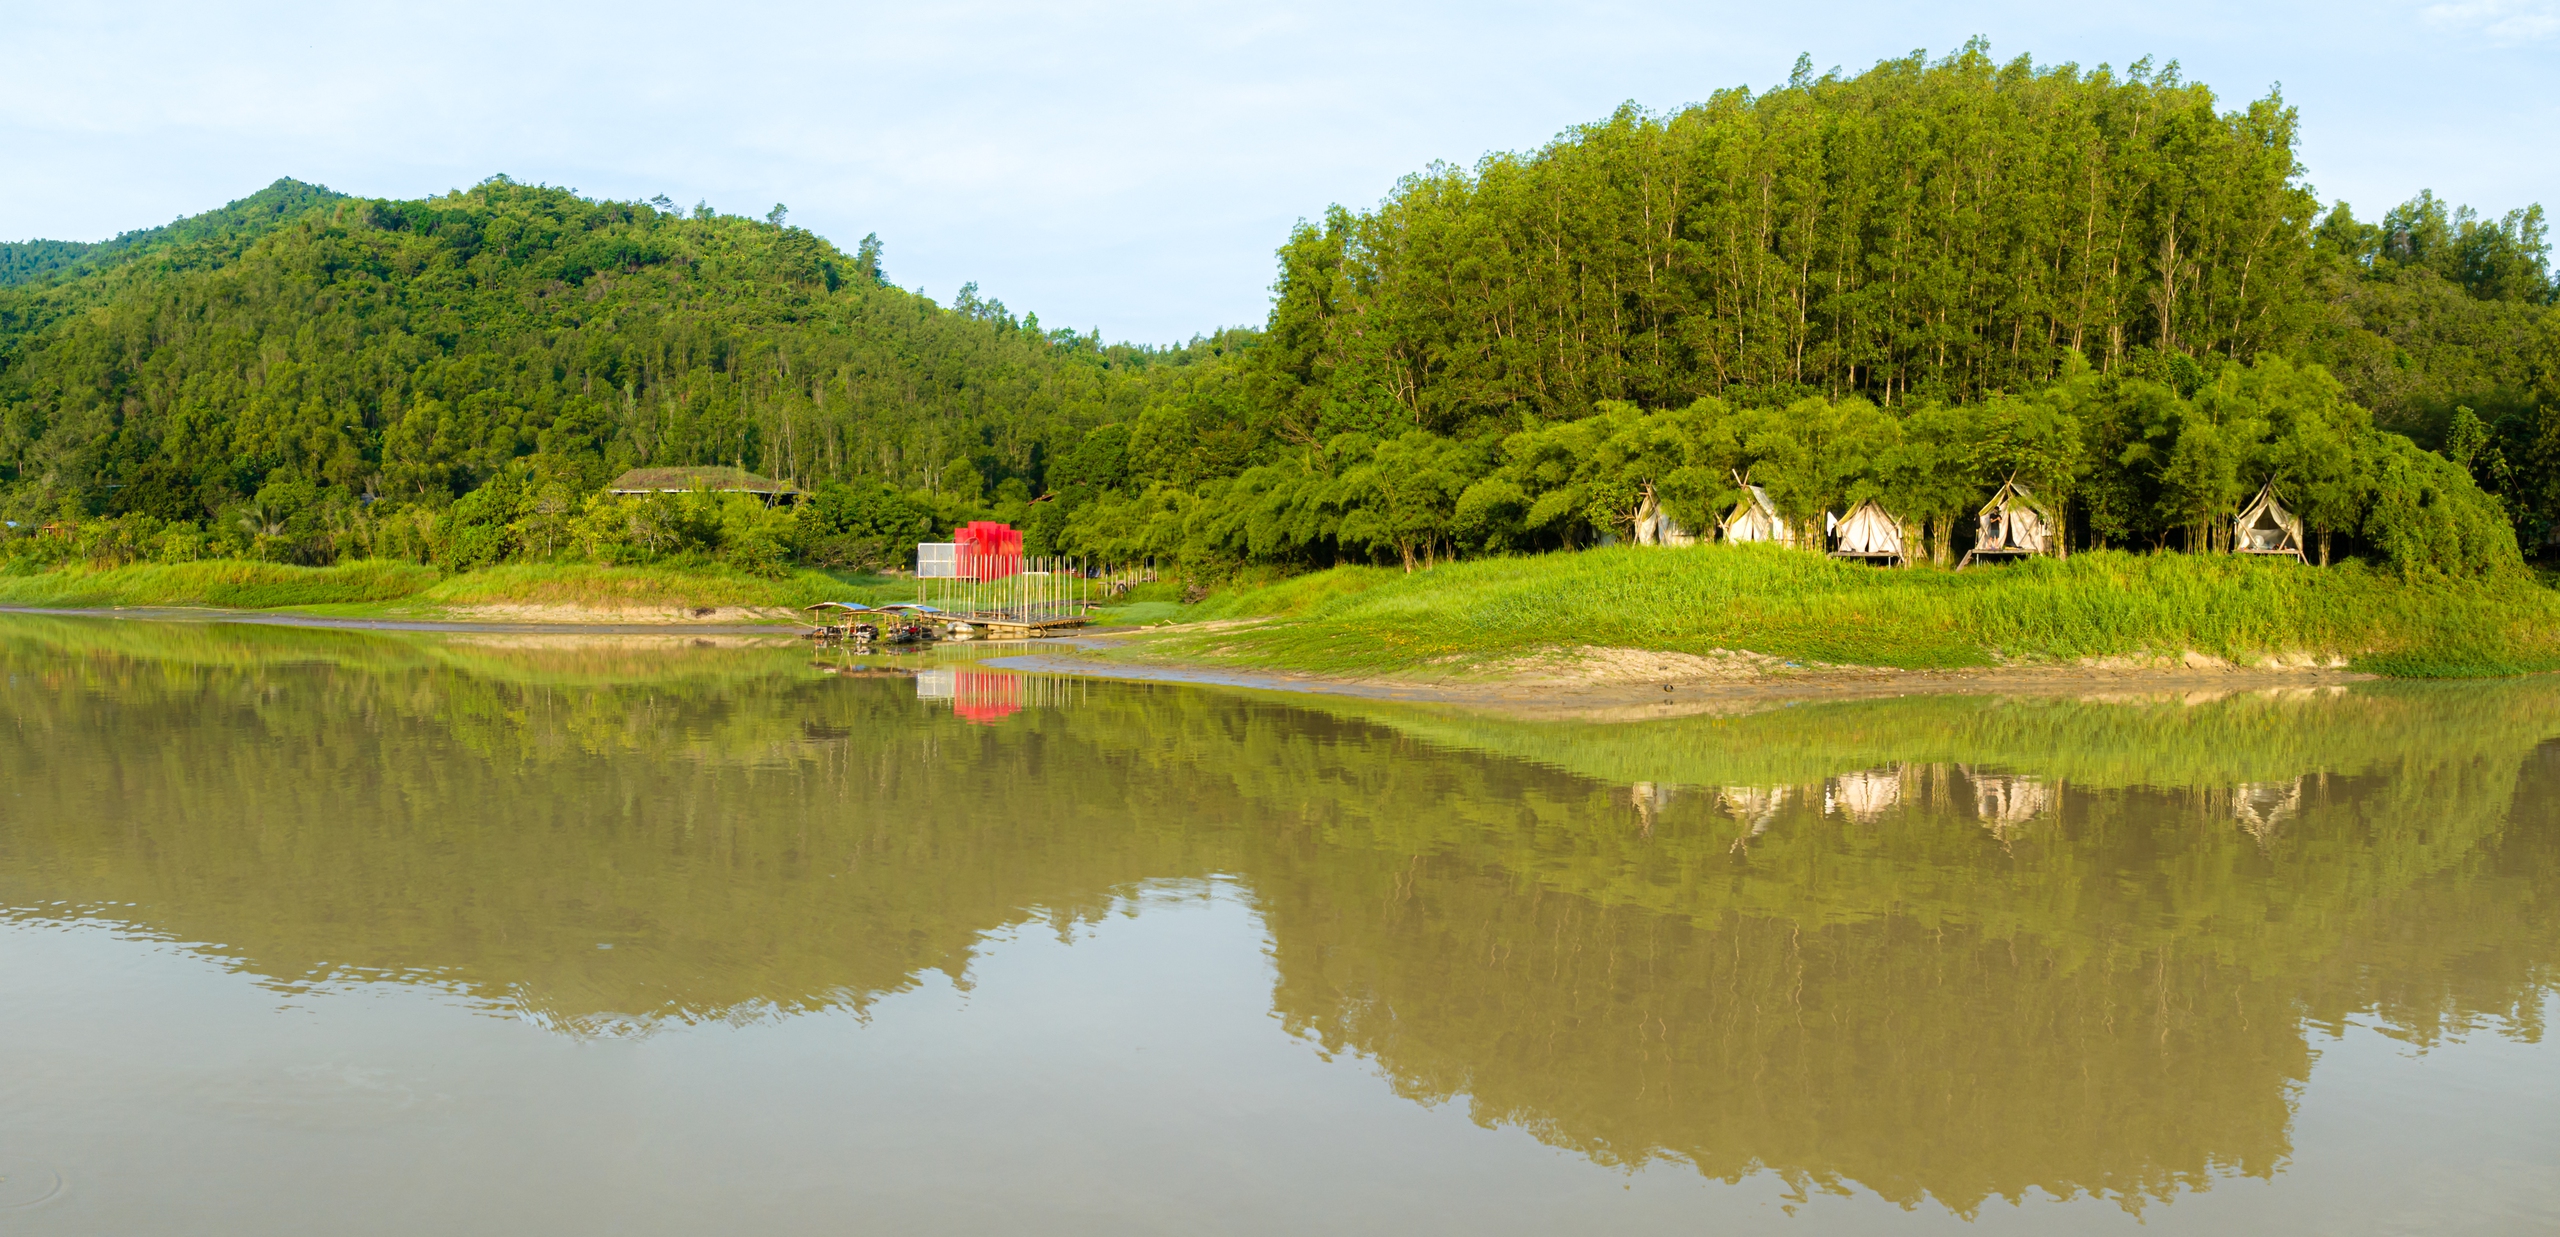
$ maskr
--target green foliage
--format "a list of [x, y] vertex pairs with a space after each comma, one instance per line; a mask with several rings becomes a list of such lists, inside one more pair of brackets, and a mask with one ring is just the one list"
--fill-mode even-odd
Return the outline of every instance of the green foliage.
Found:
[[854, 259], [799, 228], [714, 214], [681, 219], [644, 204], [599, 203], [498, 178], [467, 191], [411, 202], [334, 200], [263, 228], [220, 262], [129, 263], [10, 297], [7, 321], [26, 324], [20, 351], [0, 372], [0, 503], [18, 515], [145, 505], [162, 519], [220, 520], [274, 479], [437, 509], [519, 464], [580, 496], [631, 465], [734, 464], [805, 484], [863, 478], [980, 501], [1008, 477], [1037, 489], [1048, 458], [1091, 425], [1139, 413], [1149, 373], [1223, 355], [1233, 342], [1162, 353], [1039, 329], [972, 295], [950, 310], [855, 272], [878, 269], [876, 244]]
[[2274, 96], [2224, 112], [2211, 91], [2143, 60], [2124, 74], [1993, 60], [1979, 40], [1944, 60], [1890, 60], [1857, 77], [1822, 76], [1759, 95], [1737, 88], [1669, 116], [1624, 109], [1527, 155], [1492, 154], [1470, 169], [1441, 165], [1406, 179], [1376, 211], [1301, 229], [1284, 250], [1270, 357], [1289, 398], [1270, 412], [1302, 437], [1407, 423], [1463, 436], [1485, 423], [1575, 415], [1604, 399], [1667, 407], [1731, 388], [1899, 401], [1972, 399], [2055, 380], [2075, 349], [2114, 369], [2140, 348], [2243, 359], [2296, 342], [2310, 323], [2305, 293], [2316, 204], [2297, 180], [2294, 113]]
[[0, 244], [0, 287], [40, 283], [59, 277], [70, 277], [144, 258], [180, 265], [217, 262], [275, 225], [346, 198], [324, 187], [282, 178], [258, 192], [213, 211], [180, 219], [162, 227], [127, 232], [96, 244], [40, 240]]

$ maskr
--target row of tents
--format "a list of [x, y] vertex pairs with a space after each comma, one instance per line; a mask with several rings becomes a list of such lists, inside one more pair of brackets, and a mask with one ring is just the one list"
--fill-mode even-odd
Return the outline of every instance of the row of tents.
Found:
[[[2055, 553], [2060, 533], [2055, 522], [2025, 487], [2012, 477], [1979, 509], [1974, 545], [1957, 565], [1959, 569], [1981, 559], [2026, 557]], [[1907, 567], [1913, 559], [1912, 539], [1906, 525], [1872, 498], [1855, 505], [1844, 517], [1825, 512], [1822, 542], [1831, 557]], [[2307, 563], [2302, 522], [2280, 502], [2272, 481], [2234, 519], [2233, 550], [2238, 553], [2291, 556]], [[1805, 544], [1762, 487], [1751, 484], [1747, 476], [1736, 477], [1744, 495], [1720, 522], [1711, 538], [1731, 543]], [[1687, 546], [1705, 539], [1680, 527], [1648, 491], [1634, 520], [1634, 541], [1643, 545]]]

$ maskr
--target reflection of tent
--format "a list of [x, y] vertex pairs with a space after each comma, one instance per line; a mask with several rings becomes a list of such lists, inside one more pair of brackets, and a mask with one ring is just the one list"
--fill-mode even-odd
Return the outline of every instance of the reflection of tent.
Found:
[[2290, 782], [2274, 783], [2242, 783], [2233, 788], [2231, 801], [2234, 815], [2242, 828], [2263, 843], [2282, 827], [2284, 822], [2299, 813], [2302, 797], [2302, 779], [2298, 777]]
[[1826, 812], [1839, 812], [1862, 824], [1870, 824], [1900, 804], [1902, 786], [1899, 771], [1885, 769], [1854, 772], [1833, 778], [1826, 790]]
[[1640, 817], [1642, 835], [1650, 837], [1660, 813], [1669, 806], [1674, 794], [1674, 787], [1648, 782], [1638, 782], [1631, 787], [1630, 798]]
[[2025, 557], [2053, 552], [2054, 530], [2030, 493], [2012, 478], [1979, 510], [1976, 544], [1958, 564], [1959, 569], [1981, 556]]
[[1739, 851], [1771, 826], [1788, 797], [1788, 787], [1768, 787], [1728, 786], [1718, 791], [1719, 805], [1725, 813], [1748, 827], [1746, 832], [1734, 842], [1732, 850]]
[[1793, 541], [1791, 530], [1763, 488], [1753, 485], [1745, 477], [1737, 479], [1743, 491], [1743, 497], [1719, 526], [1724, 540], [1730, 543], [1763, 542], [1786, 544]]
[[1982, 825], [1996, 836], [2006, 839], [2009, 831], [2034, 819], [2052, 808], [2054, 795], [2050, 786], [2033, 777], [2006, 775], [1973, 775], [1977, 815]]
[[2282, 506], [2270, 481], [2259, 492], [2256, 498], [2235, 518], [2233, 548], [2235, 552], [2247, 554], [2290, 555], [2307, 562], [2303, 546], [2302, 526], [2298, 517]]
[[1636, 544], [1677, 547], [1695, 545], [1696, 536], [1684, 529], [1660, 506], [1652, 489], [1648, 485], [1634, 520], [1633, 537]]
[[1835, 526], [1834, 557], [1879, 560], [1907, 566], [1909, 559], [1905, 548], [1903, 527], [1871, 498], [1857, 505]]

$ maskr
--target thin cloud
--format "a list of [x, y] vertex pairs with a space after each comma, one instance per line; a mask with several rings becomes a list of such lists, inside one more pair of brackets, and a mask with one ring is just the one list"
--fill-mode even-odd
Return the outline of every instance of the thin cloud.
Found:
[[2421, 14], [2430, 25], [2455, 30], [2476, 31], [2502, 43], [2517, 43], [2541, 40], [2560, 33], [2560, 4], [2550, 0], [2464, 0], [2460, 2], [2430, 5]]

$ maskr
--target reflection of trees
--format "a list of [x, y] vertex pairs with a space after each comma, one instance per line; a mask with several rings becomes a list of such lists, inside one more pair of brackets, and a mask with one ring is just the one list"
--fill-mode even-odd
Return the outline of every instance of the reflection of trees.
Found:
[[1900, 1202], [1932, 1195], [1958, 1210], [2030, 1190], [2160, 1196], [2218, 1170], [2268, 1174], [2287, 1152], [2288, 1091], [2306, 1077], [2310, 1057], [2280, 988], [2209, 958], [2127, 955], [2082, 962], [2052, 943], [1899, 918], [1815, 927], [1739, 914], [1702, 924], [1546, 892], [1469, 864], [1438, 860], [1419, 870], [1382, 912], [1328, 881], [1287, 882], [1297, 897], [1267, 900], [1284, 979], [1276, 998], [1292, 1029], [1375, 1059], [1403, 1093], [1422, 1101], [1465, 1098], [1480, 1123], [1511, 1122], [1608, 1164], [1677, 1156], [1726, 1179], [1768, 1166], [1800, 1185], [1862, 1184]]
[[[1292, 1027], [1338, 1050], [1368, 1053], [1409, 1096], [1467, 1100], [1480, 1121], [1516, 1123], [1608, 1163], [1675, 1154], [1726, 1178], [1766, 1165], [1811, 1188], [1858, 1183], [1905, 1202], [1928, 1194], [1959, 1210], [2033, 1189], [2103, 1193], [2136, 1204], [2221, 1172], [2270, 1173], [2287, 1153], [2288, 1100], [2311, 1060], [2300, 1013], [2334, 1021], [2352, 1010], [2388, 1008], [2414, 1038], [2497, 1019], [2534, 1034], [2530, 1010], [2560, 951], [2560, 924], [2532, 890], [2560, 888], [2556, 839], [2500, 833], [2516, 780], [2465, 759], [2382, 778], [2336, 779], [2301, 805], [2302, 827], [2267, 849], [2231, 825], [2229, 793], [2199, 789], [2022, 796], [2011, 777], [1909, 765], [1892, 774], [1895, 804], [1860, 821], [1835, 785], [1825, 797], [1801, 796], [1741, 854], [1732, 849], [1731, 791], [1694, 811], [1660, 810], [1650, 843], [1612, 846], [1596, 833], [1584, 853], [1531, 874], [1509, 861], [1535, 826], [1484, 830], [1384, 880], [1294, 878], [1257, 868], [1264, 901], [1281, 962], [1280, 1008]], [[2406, 921], [2419, 889], [2472, 926], [2446, 938], [2438, 925]], [[2544, 855], [2489, 893], [2479, 879], [2528, 847]], [[2001, 840], [1990, 831], [2032, 798], [2037, 827]], [[2432, 999], [2375, 1000], [2396, 970]], [[2560, 789], [2553, 775], [2526, 797], [2544, 803]], [[2392, 965], [2340, 961], [2383, 948]]]
[[[2306, 1029], [2370, 1014], [2419, 1044], [2483, 1024], [2538, 1034], [2538, 997], [2554, 979], [2560, 829], [2507, 827], [2511, 805], [2548, 817], [2560, 790], [2548, 688], [2362, 692], [2305, 701], [2244, 698], [2191, 707], [1929, 701], [1797, 710], [1709, 724], [1710, 757], [1663, 747], [1696, 727], [1550, 728], [1536, 759], [1445, 749], [1433, 714], [1318, 712], [1197, 690], [1107, 685], [979, 727], [917, 700], [904, 680], [820, 677], [797, 649], [468, 647], [186, 632], [179, 657], [156, 657], [136, 625], [84, 644], [75, 625], [0, 641], [0, 664], [26, 684], [2, 698], [0, 904], [20, 914], [98, 913], [193, 943], [284, 985], [350, 974], [424, 977], [570, 1030], [855, 1005], [937, 968], [958, 977], [987, 929], [1098, 914], [1133, 880], [1228, 872], [1252, 892], [1275, 938], [1278, 1013], [1298, 1033], [1371, 1059], [1407, 1095], [1449, 1099], [1609, 1163], [1676, 1155], [1724, 1177], [1767, 1166], [1808, 1185], [1850, 1183], [1961, 1208], [2033, 1188], [2151, 1198], [2214, 1172], [2270, 1172], [2286, 1153], [2287, 1099], [2308, 1068]], [[2154, 785], [2129, 775], [2142, 743], [2171, 753]], [[1660, 762], [1661, 781], [1568, 773]], [[1819, 760], [1784, 745], [1805, 735], [1833, 745]]]

